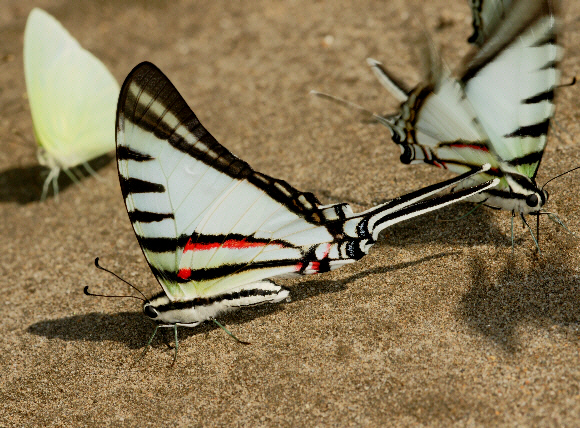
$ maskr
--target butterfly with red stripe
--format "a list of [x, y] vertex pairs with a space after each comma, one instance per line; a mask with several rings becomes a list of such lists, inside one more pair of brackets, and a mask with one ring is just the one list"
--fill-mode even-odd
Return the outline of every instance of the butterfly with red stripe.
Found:
[[240, 307], [279, 302], [289, 297], [289, 290], [274, 283], [271, 278], [322, 273], [352, 263], [367, 254], [383, 229], [399, 222], [442, 207], [489, 189], [497, 184], [497, 180], [435, 198], [427, 199], [439, 191], [456, 185], [489, 167], [485, 166], [462, 176], [408, 194], [360, 213], [353, 213], [348, 204], [322, 205], [312, 193], [300, 192], [284, 181], [259, 173], [218, 143], [202, 125], [167, 77], [153, 64], [145, 62], [134, 68], [122, 86], [117, 112], [117, 161], [122, 193], [133, 228], [147, 261], [163, 290], [144, 303], [144, 313], [162, 327], [194, 326]]

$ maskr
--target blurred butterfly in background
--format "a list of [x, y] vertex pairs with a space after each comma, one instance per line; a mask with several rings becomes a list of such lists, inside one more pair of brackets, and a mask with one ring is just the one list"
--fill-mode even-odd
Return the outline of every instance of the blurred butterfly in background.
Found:
[[428, 80], [410, 90], [387, 72], [380, 62], [368, 58], [369, 64], [381, 83], [402, 103], [399, 113], [381, 116], [347, 102], [325, 94], [315, 94], [357, 108], [373, 120], [383, 124], [391, 131], [393, 141], [401, 147], [401, 162], [408, 164], [426, 163], [458, 173], [463, 173], [486, 163], [492, 164], [490, 170], [460, 184], [458, 188], [498, 177], [501, 181], [497, 187], [474, 196], [470, 201], [483, 203], [488, 206], [512, 212], [512, 249], [513, 245], [513, 216], [518, 214], [528, 227], [539, 251], [538, 242], [523, 215], [553, 214], [540, 211], [548, 199], [548, 194], [536, 184], [535, 178], [545, 148], [550, 119], [554, 113], [553, 96], [561, 75], [556, 67], [562, 56], [562, 48], [556, 44], [556, 22], [554, 6], [549, 0], [471, 0], [474, 32], [469, 39], [476, 47], [466, 58], [457, 78], [444, 68], [436, 54], [431, 53], [431, 68]]
[[56, 19], [41, 9], [36, 8], [31, 11], [27, 21], [24, 37], [24, 65], [26, 84], [34, 128], [35, 138], [38, 144], [37, 156], [40, 164], [49, 168], [50, 172], [44, 183], [41, 200], [45, 200], [51, 181], [54, 194], [58, 194], [58, 177], [61, 171], [65, 172], [73, 182], [78, 182], [78, 178], [71, 169], [79, 165], [84, 165], [88, 173], [95, 174], [87, 162], [115, 149], [114, 119], [119, 89], [118, 83], [100, 60], [83, 48], [79, 44]]
[[456, 178], [408, 194], [360, 213], [354, 213], [347, 203], [322, 205], [312, 193], [300, 192], [286, 182], [258, 172], [225, 148], [205, 129], [168, 78], [153, 64], [145, 62], [135, 67], [122, 85], [117, 112], [117, 162], [122, 193], [133, 228], [148, 263], [163, 291], [150, 299], [144, 299], [143, 312], [158, 324], [146, 348], [159, 327], [172, 327], [175, 335], [175, 360], [177, 353], [177, 326], [194, 327], [207, 320], [217, 321], [215, 317], [238, 308], [282, 301], [289, 296], [289, 290], [273, 282], [271, 278], [316, 274], [329, 271], [354, 262], [368, 253], [382, 230], [394, 224], [440, 208], [497, 185], [497, 179], [454, 193], [428, 199], [436, 193], [489, 168], [485, 165]]

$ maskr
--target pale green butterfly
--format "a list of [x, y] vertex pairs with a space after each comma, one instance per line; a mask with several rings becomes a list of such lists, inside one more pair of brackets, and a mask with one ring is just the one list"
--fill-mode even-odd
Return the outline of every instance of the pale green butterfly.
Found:
[[37, 155], [40, 164], [50, 168], [50, 172], [44, 183], [41, 200], [45, 199], [49, 185], [52, 181], [54, 195], [58, 193], [58, 176], [62, 170], [75, 182], [79, 181], [70, 168], [83, 164], [89, 173], [95, 173], [86, 162], [115, 149], [115, 132], [114, 127], [116, 104], [120, 89], [117, 82], [102, 62], [81, 46], [57, 20], [43, 10], [34, 8], [28, 17], [24, 37], [24, 65], [26, 84], [34, 128], [35, 137], [39, 146]]

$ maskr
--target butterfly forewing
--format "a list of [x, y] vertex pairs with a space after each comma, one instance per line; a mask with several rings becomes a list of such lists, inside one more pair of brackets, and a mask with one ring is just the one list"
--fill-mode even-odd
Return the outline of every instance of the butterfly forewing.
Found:
[[169, 297], [175, 300], [187, 300], [195, 297], [225, 292], [245, 284], [271, 277], [304, 272], [310, 262], [305, 250], [320, 244], [333, 242], [336, 238], [322, 225], [324, 215], [318, 207], [318, 202], [312, 194], [299, 192], [285, 182], [253, 171], [250, 166], [230, 153], [208, 133], [167, 78], [152, 64], [142, 64], [131, 73], [124, 84], [118, 107], [117, 140], [118, 166], [123, 193], [131, 221], [148, 262]]
[[466, 94], [489, 138], [491, 148], [500, 160], [507, 163], [518, 172], [533, 179], [536, 174], [546, 143], [549, 121], [554, 111], [553, 100], [555, 88], [559, 80], [559, 72], [555, 67], [561, 56], [561, 48], [555, 44], [556, 22], [551, 4], [546, 1], [521, 0], [513, 3], [508, 15], [488, 35], [482, 48], [468, 62], [462, 79]]
[[473, 34], [469, 37], [468, 41], [477, 45], [482, 45], [489, 35], [492, 32], [505, 16], [513, 0], [469, 0], [472, 16]]

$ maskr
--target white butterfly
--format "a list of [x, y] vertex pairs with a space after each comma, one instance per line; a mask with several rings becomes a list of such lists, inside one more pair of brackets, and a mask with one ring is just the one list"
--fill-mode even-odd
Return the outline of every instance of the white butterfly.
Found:
[[270, 278], [313, 274], [329, 271], [353, 262], [367, 254], [383, 229], [399, 222], [442, 207], [493, 187], [497, 180], [432, 199], [424, 199], [477, 173], [489, 169], [489, 165], [464, 175], [398, 198], [360, 213], [353, 213], [348, 204], [322, 205], [312, 193], [300, 192], [284, 181], [257, 172], [218, 143], [202, 125], [167, 77], [151, 63], [141, 63], [129, 74], [122, 87], [117, 112], [117, 159], [121, 188], [129, 216], [143, 252], [163, 291], [145, 302], [143, 311], [161, 327], [174, 327], [177, 347], [177, 326], [194, 326], [240, 307], [282, 301], [288, 297], [290, 291], [274, 283]]
[[556, 44], [556, 20], [553, 5], [549, 0], [471, 0], [474, 32], [470, 39], [478, 48], [464, 60], [465, 64], [458, 77], [454, 77], [443, 67], [438, 59], [433, 59], [429, 79], [410, 90], [387, 72], [380, 62], [370, 59], [368, 63], [380, 81], [402, 104], [399, 113], [386, 116], [377, 115], [355, 106], [390, 129], [393, 141], [401, 147], [401, 162], [409, 164], [426, 163], [458, 173], [463, 173], [486, 163], [492, 164], [490, 170], [462, 183], [459, 188], [496, 177], [501, 179], [498, 187], [476, 195], [471, 200], [520, 215], [526, 225], [524, 214], [539, 215], [549, 195], [535, 183], [535, 178], [546, 144], [549, 122], [554, 112], [553, 97], [561, 75], [556, 66], [562, 55], [562, 48]]
[[58, 193], [58, 176], [62, 170], [74, 181], [79, 181], [70, 169], [83, 163], [88, 171], [94, 173], [86, 162], [114, 150], [114, 130], [112, 126], [120, 86], [101, 61], [82, 47], [62, 26], [57, 20], [43, 10], [36, 8], [31, 12], [27, 21], [24, 38], [24, 66], [27, 90], [34, 127], [35, 138], [39, 146], [37, 155], [40, 163], [51, 170], [43, 185], [42, 200], [46, 197], [49, 185], [52, 180], [54, 194]]

